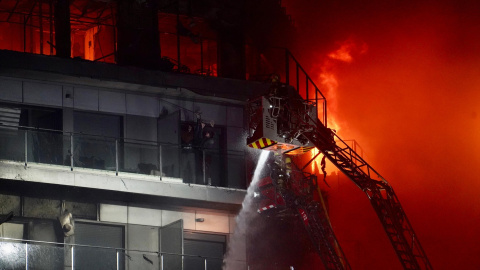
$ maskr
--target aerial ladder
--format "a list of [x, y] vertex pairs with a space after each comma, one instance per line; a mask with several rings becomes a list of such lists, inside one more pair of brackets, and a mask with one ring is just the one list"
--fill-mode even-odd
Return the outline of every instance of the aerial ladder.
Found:
[[[299, 155], [316, 148], [333, 164], [367, 195], [404, 269], [433, 269], [397, 197], [389, 183], [343, 140], [332, 130], [326, 127], [326, 118], [323, 122], [318, 119], [317, 102], [303, 99], [294, 88], [277, 82], [273, 84], [268, 94], [249, 101], [248, 106], [250, 132], [247, 141], [249, 147], [273, 151], [279, 156], [292, 155]], [[293, 210], [304, 221], [305, 227], [326, 269], [351, 269], [334, 235], [326, 210], [318, 200], [311, 196], [311, 192], [318, 184], [315, 178], [304, 173], [304, 177], [293, 177], [293, 174], [279, 182], [279, 176], [274, 175], [261, 181], [259, 185], [260, 193], [264, 199], [258, 211], [284, 208]], [[302, 192], [297, 186], [304, 182], [310, 182], [309, 192]], [[276, 158], [280, 164], [282, 158]], [[276, 174], [284, 176], [284, 172]]]
[[276, 152], [268, 164], [269, 170], [269, 175], [261, 179], [258, 183], [255, 191], [258, 203], [258, 212], [268, 216], [276, 216], [280, 217], [297, 216], [305, 228], [310, 238], [316, 252], [319, 254], [326, 269], [351, 269], [343, 253], [333, 232], [319, 188], [316, 175], [299, 170], [290, 158]]

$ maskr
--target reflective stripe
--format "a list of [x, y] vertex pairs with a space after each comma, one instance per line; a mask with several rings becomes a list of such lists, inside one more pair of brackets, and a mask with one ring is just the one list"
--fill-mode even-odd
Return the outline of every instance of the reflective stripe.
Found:
[[262, 138], [258, 141], [262, 149], [263, 148], [265, 147], [265, 142], [264, 138]]
[[261, 138], [256, 141], [252, 143], [251, 142], [248, 146], [252, 148], [258, 149], [262, 149], [268, 147], [277, 143], [276, 141], [271, 140], [267, 138]]
[[276, 207], [272, 204], [267, 206], [266, 206], [258, 209], [257, 212], [260, 213], [266, 210], [271, 209]]

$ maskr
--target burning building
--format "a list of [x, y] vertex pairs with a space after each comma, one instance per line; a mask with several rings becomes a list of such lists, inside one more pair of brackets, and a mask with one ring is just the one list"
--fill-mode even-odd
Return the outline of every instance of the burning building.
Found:
[[[272, 83], [295, 88], [302, 100], [314, 100], [316, 108], [305, 113], [319, 119], [320, 134], [327, 134], [326, 101], [306, 69], [289, 51], [272, 47], [276, 45], [288, 46], [292, 24], [278, 1], [132, 1], [59, 0], [55, 1], [0, 0], [0, 129], [1, 133], [0, 166], [2, 212], [1, 241], [2, 256], [0, 265], [10, 268], [36, 267], [40, 268], [137, 269], [220, 269], [227, 244], [235, 228], [234, 218], [240, 208], [253, 169], [251, 151], [244, 146], [247, 134], [251, 136], [248, 143], [255, 148], [272, 147], [279, 151], [305, 152], [316, 146], [327, 156], [340, 164], [337, 154], [349, 148], [336, 149], [337, 143], [329, 144], [330, 137], [315, 137], [312, 130], [280, 127], [274, 137], [260, 136], [265, 132], [249, 133], [251, 112], [245, 110], [246, 100], [266, 95]], [[249, 231], [247, 243], [238, 251], [235, 263], [243, 269], [252, 262], [252, 267], [267, 269], [262, 253], [244, 249], [272, 247], [274, 236], [290, 230], [299, 233], [282, 238], [281, 247], [270, 253], [278, 255], [277, 263], [268, 267], [291, 265], [313, 269], [305, 260], [321, 269], [321, 262], [310, 255], [323, 249], [316, 247], [302, 253], [310, 241], [303, 230], [305, 222], [263, 220], [272, 235], [265, 237], [258, 231]], [[364, 191], [371, 188], [357, 178], [361, 167], [371, 169], [353, 154], [357, 166], [349, 176]], [[377, 181], [385, 185], [371, 193], [380, 201], [384, 193], [395, 199], [379, 174]], [[390, 216], [381, 222], [402, 261], [394, 234], [384, 225], [392, 220]], [[362, 249], [348, 242], [346, 254], [353, 250], [357, 260]], [[325, 38], [336, 35], [325, 30]], [[303, 121], [296, 112], [295, 123]], [[348, 265], [341, 258], [336, 265]], [[357, 265], [371, 265], [354, 259]], [[272, 99], [271, 108], [280, 107]], [[401, 210], [398, 220], [405, 221]], [[298, 246], [297, 253], [287, 250]], [[351, 166], [340, 165], [347, 172]], [[255, 242], [260, 238], [266, 239], [260, 244]], [[331, 55], [339, 59], [345, 55]]]
[[[0, 268], [77, 269], [221, 269], [226, 246], [235, 226], [234, 218], [241, 206], [252, 170], [251, 156], [245, 145], [246, 129], [244, 113], [245, 100], [268, 90], [270, 74], [284, 70], [286, 50], [272, 49], [272, 45], [286, 43], [291, 22], [278, 1], [266, 1], [259, 5], [253, 1], [143, 1], [63, 0], [57, 1], [9, 0], [0, 2], [0, 200], [2, 219], [0, 227]], [[246, 268], [246, 251], [237, 250], [239, 258], [235, 263]]]

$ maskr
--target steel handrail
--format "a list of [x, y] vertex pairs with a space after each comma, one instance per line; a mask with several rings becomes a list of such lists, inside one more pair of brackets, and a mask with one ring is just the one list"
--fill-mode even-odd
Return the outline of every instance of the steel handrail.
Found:
[[[24, 239], [20, 239], [4, 237], [0, 237], [0, 240], [4, 241], [5, 240], [9, 241], [9, 243], [14, 243], [18, 242], [27, 243], [39, 244], [58, 245], [64, 246], [83, 247], [91, 248], [104, 249], [119, 251], [130, 252], [138, 252], [156, 254], [181, 256], [184, 257], [199, 257], [203, 259], [216, 259], [223, 260], [223, 258], [206, 256], [199, 255], [183, 254], [167, 252], [155, 251], [148, 251], [144, 250], [130, 249], [110, 247], [90, 245], [65, 243], [45, 241], [33, 240]], [[235, 260], [233, 261], [244, 262], [240, 260]]]
[[[72, 135], [80, 137], [89, 138], [110, 139], [114, 142], [117, 140], [121, 143], [125, 143], [132, 144], [150, 146], [172, 146], [172, 147], [176, 146], [180, 148], [184, 145], [183, 144], [179, 144], [164, 142], [153, 141], [120, 137], [116, 137], [101, 135], [88, 134], [76, 132], [39, 128], [25, 126], [2, 124], [0, 124], [0, 131], [2, 127], [6, 127], [5, 131], [9, 131], [9, 127], [10, 128], [18, 128], [19, 130], [39, 132], [53, 133], [65, 135]], [[222, 152], [227, 152], [227, 155], [232, 154], [236, 154], [240, 155], [245, 152], [241, 151], [235, 150], [227, 150]], [[202, 148], [193, 146], [193, 148], [200, 149]], [[10, 130], [11, 131], [15, 130]]]

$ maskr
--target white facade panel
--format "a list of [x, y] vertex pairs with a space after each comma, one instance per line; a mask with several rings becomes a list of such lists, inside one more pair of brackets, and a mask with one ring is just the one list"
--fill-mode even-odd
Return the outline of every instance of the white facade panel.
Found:
[[127, 114], [146, 116], [153, 117], [159, 117], [159, 105], [157, 99], [153, 97], [147, 96], [136, 95], [126, 94], [126, 102]]
[[161, 226], [162, 222], [161, 221], [162, 215], [161, 210], [145, 208], [133, 207], [129, 206], [131, 207], [128, 207], [128, 223], [131, 224], [146, 225], [157, 226]]
[[99, 110], [103, 112], [109, 112], [113, 113], [126, 114], [125, 94], [117, 92], [103, 91], [99, 91]]
[[63, 91], [61, 85], [48, 84], [31, 82], [23, 82], [23, 101], [26, 103], [45, 105], [56, 106], [62, 106], [62, 101]]
[[4, 100], [18, 102], [22, 102], [22, 83], [21, 81], [5, 79], [4, 78], [0, 78], [0, 100]]
[[229, 218], [229, 233], [232, 234], [234, 233], [236, 226], [236, 218], [237, 216], [230, 215]]
[[76, 109], [89, 110], [98, 111], [98, 90], [94, 89], [83, 88], [79, 87], [75, 87], [74, 90], [74, 106]]
[[10, 238], [19, 239], [23, 239], [24, 235], [24, 224], [6, 223], [2, 223], [4, 224], [0, 224], [0, 237]]
[[75, 174], [75, 186], [91, 188], [111, 190], [119, 190], [123, 191], [127, 189], [125, 182], [120, 178], [106, 177], [102, 175], [88, 174]]
[[199, 212], [197, 211], [196, 215], [196, 219], [203, 219], [203, 222], [195, 222], [196, 228], [196, 230], [223, 233], [229, 233], [230, 228], [229, 227], [229, 219], [228, 214], [213, 213]]
[[219, 105], [213, 104], [199, 103], [195, 103], [194, 106], [194, 110], [195, 112], [200, 111], [201, 113], [201, 117], [203, 121], [207, 121], [214, 120], [215, 124], [222, 125], [227, 125], [226, 116], [226, 106]]
[[184, 229], [193, 230], [195, 230], [195, 213], [193, 212], [184, 212], [176, 211], [162, 210], [162, 226], [164, 226], [176, 221], [180, 219], [183, 219], [183, 223]]
[[100, 221], [108, 222], [123, 223], [127, 223], [128, 219], [127, 214], [128, 211], [127, 206], [114, 205], [106, 204], [100, 204]]

